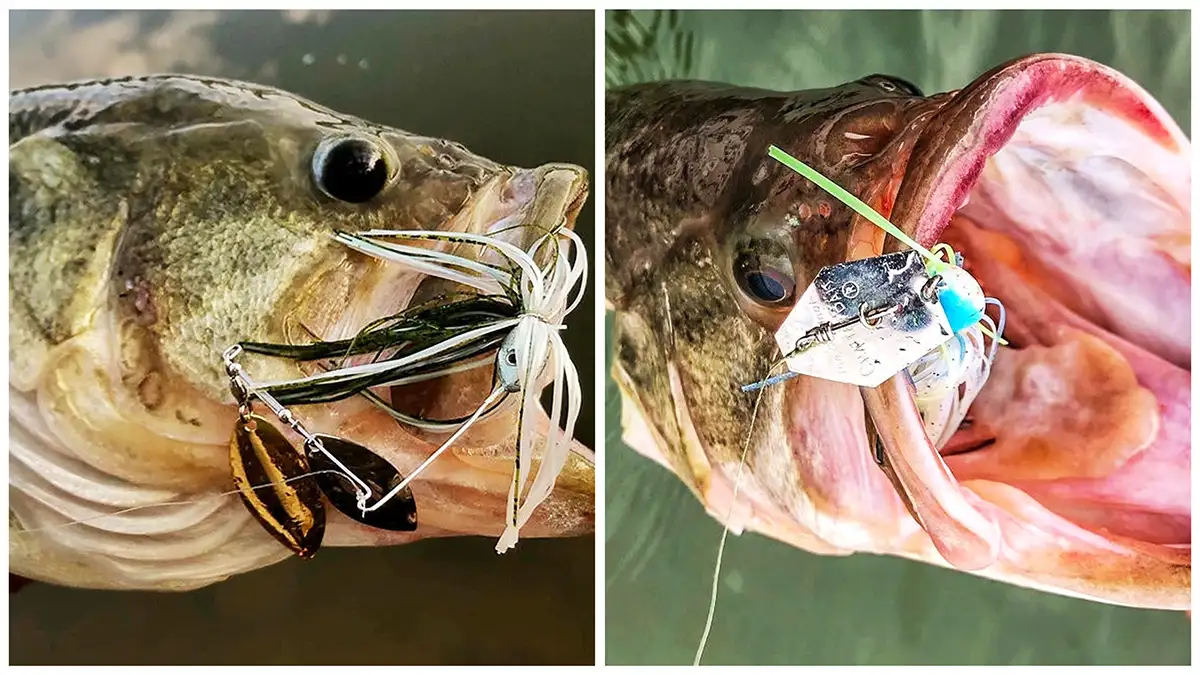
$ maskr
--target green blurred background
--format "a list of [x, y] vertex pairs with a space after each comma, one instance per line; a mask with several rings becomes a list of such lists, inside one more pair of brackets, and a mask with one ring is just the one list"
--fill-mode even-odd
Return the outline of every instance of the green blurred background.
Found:
[[[326, 548], [313, 561], [292, 560], [187, 594], [88, 591], [33, 584], [10, 596], [10, 660], [24, 664], [594, 664], [594, 540], [585, 537], [565, 540], [523, 540], [513, 551], [498, 557], [490, 538], [445, 539], [381, 549]], [[336, 12], [321, 11], [99, 12], [25, 12], [10, 12], [10, 88], [92, 77], [179, 72], [250, 80], [280, 87], [343, 112], [414, 132], [456, 140], [491, 160], [528, 167], [551, 161], [572, 162], [592, 171], [594, 161], [595, 21], [593, 12]], [[568, 321], [567, 342], [587, 393], [594, 392], [595, 324], [590, 295]], [[594, 426], [593, 402], [588, 395], [575, 435], [591, 446]], [[589, 200], [576, 225], [585, 242], [594, 241], [594, 208]]]
[[[835, 559], [812, 555], [751, 533], [728, 541], [720, 583], [720, 597], [704, 663], [718, 664], [1190, 664], [1189, 623], [1186, 615], [1108, 606], [1025, 590], [901, 559], [861, 555]], [[808, 11], [666, 12], [609, 12], [606, 17], [608, 86], [660, 79], [695, 78], [782, 90], [832, 86], [878, 72], [904, 77], [930, 93], [958, 88], [1004, 60], [1035, 52], [1064, 52], [1084, 56], [1119, 69], [1156, 97], [1190, 134], [1190, 16], [1188, 12], [967, 11], [845, 12]], [[606, 391], [606, 655], [608, 664], [690, 664], [704, 623], [720, 529], [682, 485], [665, 470], [620, 443], [620, 400], [611, 379]], [[611, 365], [611, 320], [606, 327], [606, 363]]]

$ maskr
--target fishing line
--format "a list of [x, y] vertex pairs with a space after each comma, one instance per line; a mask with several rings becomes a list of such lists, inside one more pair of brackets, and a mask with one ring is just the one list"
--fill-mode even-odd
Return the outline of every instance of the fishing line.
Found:
[[[240, 494], [238, 489], [213, 494], [199, 499], [154, 503], [139, 505], [100, 515], [53, 525], [19, 530], [15, 534], [22, 535], [88, 524], [102, 519], [115, 517], [141, 510], [173, 506], [182, 506], [200, 504]], [[255, 491], [300, 480], [317, 475], [326, 474], [342, 475], [340, 471], [332, 470], [317, 470], [291, 477], [281, 481], [273, 481], [249, 487]]]
[[[723, 555], [737, 498], [739, 494], [742, 475], [749, 446], [751, 442], [758, 411], [765, 387], [761, 387], [757, 390], [746, 437], [741, 454], [735, 480], [730, 506], [728, 511], [718, 549], [712, 583], [709, 607], [702, 635], [693, 662], [694, 666], [699, 666], [706, 646], [714, 618], [719, 586], [719, 577], [723, 559]], [[780, 361], [775, 364], [768, 370], [767, 375], [784, 362]]]
[[359, 507], [365, 514], [377, 510], [393, 498], [430, 465], [447, 449], [465, 433], [471, 425], [479, 419], [491, 404], [507, 392], [501, 387], [496, 387], [493, 391], [469, 418], [436, 450], [388, 493], [371, 506], [366, 506], [365, 500], [366, 494], [360, 497]]

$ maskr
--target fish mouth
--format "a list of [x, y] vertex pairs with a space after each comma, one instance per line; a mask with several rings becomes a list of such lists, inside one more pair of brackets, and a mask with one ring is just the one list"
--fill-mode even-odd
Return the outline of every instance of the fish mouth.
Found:
[[[519, 396], [508, 396], [489, 414], [477, 421], [411, 484], [421, 520], [418, 533], [384, 532], [332, 513], [325, 537], [325, 545], [387, 545], [424, 537], [457, 534], [499, 535], [503, 529], [518, 437]], [[484, 365], [422, 382], [372, 388], [371, 392], [405, 415], [446, 422], [431, 430], [404, 424], [360, 396], [315, 410], [310, 426], [323, 433], [343, 436], [370, 448], [406, 475], [437, 449], [464, 420], [472, 415], [493, 389], [492, 351], [479, 359]], [[558, 227], [573, 228], [588, 195], [587, 171], [569, 164], [549, 164], [533, 169], [501, 173], [480, 188], [440, 230], [488, 235], [527, 251], [539, 238]], [[335, 320], [321, 334], [324, 340], [350, 339], [369, 322], [423, 303], [435, 303], [472, 289], [399, 266], [371, 262], [372, 271], [364, 276]], [[591, 532], [594, 526], [594, 460], [592, 451], [577, 440], [552, 494], [521, 530], [522, 537], [575, 536]], [[432, 242], [418, 244], [485, 262], [505, 262], [476, 247]], [[534, 430], [540, 440], [549, 430], [550, 419], [540, 407]], [[536, 438], [533, 472], [537, 472], [541, 446]]]
[[[1190, 566], [1190, 480], [1190, 424], [1190, 143], [1163, 109], [1133, 82], [1104, 66], [1071, 56], [1041, 55], [996, 68], [949, 98], [903, 140], [911, 143], [890, 220], [927, 248], [941, 241], [954, 246], [987, 295], [1002, 300], [1007, 310], [1009, 345], [999, 349], [990, 375], [955, 432], [940, 444], [926, 431], [909, 376], [902, 373], [875, 389], [863, 388], [867, 450], [876, 457], [900, 499], [945, 563], [965, 571], [1029, 571], [1031, 549], [1088, 579], [1073, 586], [1081, 593], [1134, 602], [1120, 579], [1094, 559], [1101, 549], [1139, 559], [1140, 584], [1154, 583], [1155, 605], [1186, 607]], [[875, 226], [858, 217], [852, 233], [852, 258], [900, 249], [894, 240], [886, 248]]]
[[[872, 390], [802, 375], [741, 399], [725, 395], [729, 416], [706, 411], [700, 383], [742, 376], [687, 354], [667, 356], [661, 391], [646, 388], [623, 360], [613, 372], [623, 396], [624, 442], [684, 478], [713, 516], [736, 533], [751, 530], [817, 554], [840, 555], [864, 552], [904, 557], [1046, 592], [1135, 607], [1186, 609], [1190, 606], [1190, 143], [1158, 103], [1121, 74], [1076, 56], [1038, 55], [1000, 66], [959, 91], [921, 101], [922, 111], [891, 140], [892, 170], [884, 189], [865, 190], [869, 204], [927, 248], [940, 241], [952, 245], [988, 295], [1004, 302], [1009, 320], [990, 375], [961, 420], [932, 439], [920, 414], [910, 377], [903, 373]], [[872, 256], [900, 248], [871, 223], [856, 217], [842, 259]], [[740, 309], [720, 344], [753, 344], [761, 323]], [[622, 325], [630, 353], [655, 353], [638, 342], [654, 335], [641, 318], [630, 315]], [[741, 365], [767, 364], [779, 356], [769, 335], [761, 349], [734, 359]], [[650, 411], [670, 409], [661, 425], [650, 424]]]

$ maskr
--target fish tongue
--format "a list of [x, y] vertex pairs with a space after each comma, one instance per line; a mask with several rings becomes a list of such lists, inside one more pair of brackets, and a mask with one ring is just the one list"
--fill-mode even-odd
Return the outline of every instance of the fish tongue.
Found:
[[861, 389], [866, 408], [882, 446], [887, 465], [885, 469], [913, 516], [929, 535], [935, 547], [948, 563], [961, 570], [979, 570], [992, 564], [998, 556], [1000, 535], [998, 524], [970, 504], [928, 437], [915, 401], [911, 381], [903, 373], [891, 378], [879, 387]]

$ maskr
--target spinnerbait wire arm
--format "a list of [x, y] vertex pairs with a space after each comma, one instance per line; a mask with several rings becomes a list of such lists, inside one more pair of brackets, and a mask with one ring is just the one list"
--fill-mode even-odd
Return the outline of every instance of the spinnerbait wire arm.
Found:
[[[867, 311], [865, 306], [860, 306], [858, 315], [838, 322], [824, 322], [815, 326], [797, 339], [793, 351], [784, 356], [784, 361], [808, 350], [817, 344], [826, 344], [832, 341], [835, 333], [860, 323], [869, 328], [877, 329], [879, 320], [898, 311], [899, 306], [892, 305]], [[797, 377], [799, 373], [789, 371], [741, 387], [742, 392], [752, 392]]]
[[239, 412], [247, 413], [252, 399], [256, 399], [263, 403], [279, 420], [292, 429], [304, 439], [304, 446], [310, 453], [317, 451], [326, 455], [354, 486], [361, 501], [370, 495], [371, 489], [359, 477], [324, 447], [319, 438], [311, 434], [293, 414], [268, 393], [257, 387], [236, 359], [244, 352], [242, 345], [235, 345], [223, 352], [223, 359], [227, 373], [231, 382], [231, 389], [238, 400]]
[[893, 305], [866, 311], [865, 306], [860, 306], [858, 315], [838, 322], [824, 322], [815, 326], [798, 338], [792, 351], [786, 355], [785, 359], [791, 358], [804, 352], [816, 345], [832, 342], [834, 333], [861, 323], [865, 326], [872, 329], [878, 328], [878, 320], [897, 312], [900, 307]]
[[368, 507], [365, 500], [368, 495], [360, 495], [358, 508], [365, 514], [379, 509], [404, 489], [448, 448], [494, 404], [511, 393], [521, 392], [521, 385], [517, 368], [516, 347], [514, 343], [515, 331], [507, 335], [501, 347], [497, 352], [493, 391], [467, 420], [436, 450], [385, 495]]

